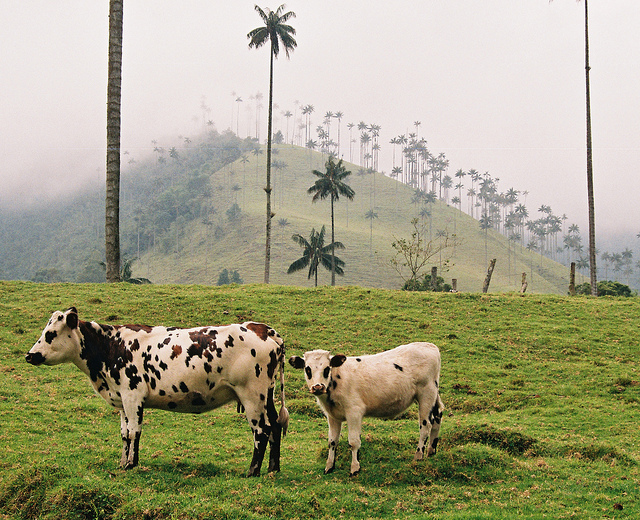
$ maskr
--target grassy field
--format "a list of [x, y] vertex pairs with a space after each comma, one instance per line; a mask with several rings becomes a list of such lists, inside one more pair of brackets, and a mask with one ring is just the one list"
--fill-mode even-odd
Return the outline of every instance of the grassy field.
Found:
[[[303, 288], [253, 285], [218, 288], [201, 286], [47, 285], [0, 281], [0, 518], [148, 518], [318, 519], [385, 518], [491, 519], [522, 518], [639, 518], [640, 392], [637, 344], [640, 300], [507, 294], [429, 294], [358, 288]], [[415, 407], [395, 421], [367, 420], [363, 426], [362, 473], [350, 479], [348, 445], [343, 432], [335, 473], [323, 476], [328, 428], [312, 397], [308, 395], [301, 373], [287, 366], [287, 404], [291, 413], [290, 431], [285, 439], [281, 473], [245, 479], [252, 451], [250, 429], [233, 405], [198, 416], [148, 410], [143, 428], [140, 467], [126, 472], [119, 469], [119, 416], [91, 390], [88, 380], [74, 366], [32, 367], [23, 360], [53, 311], [76, 305], [82, 319], [101, 322], [158, 324], [187, 326], [259, 320], [274, 326], [287, 341], [288, 355], [320, 347], [347, 354], [375, 352], [417, 339], [435, 342], [442, 351], [441, 394], [446, 407], [437, 455], [419, 463], [412, 462], [418, 431]]]

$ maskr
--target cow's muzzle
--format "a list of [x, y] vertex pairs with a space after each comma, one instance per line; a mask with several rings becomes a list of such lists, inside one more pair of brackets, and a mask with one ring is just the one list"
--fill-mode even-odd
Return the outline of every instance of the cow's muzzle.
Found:
[[41, 353], [35, 352], [37, 353], [27, 353], [25, 357], [25, 360], [29, 363], [36, 366], [41, 364], [45, 362], [45, 358]]
[[321, 395], [325, 393], [326, 389], [325, 385], [323, 384], [316, 384], [311, 387], [311, 393], [315, 395]]

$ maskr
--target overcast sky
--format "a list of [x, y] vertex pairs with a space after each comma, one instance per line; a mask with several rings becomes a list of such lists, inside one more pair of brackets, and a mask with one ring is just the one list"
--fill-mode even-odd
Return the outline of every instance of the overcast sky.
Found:
[[[533, 218], [542, 203], [580, 225], [585, 237], [587, 217], [586, 186], [584, 51], [584, 3], [571, 0], [397, 0], [291, 0], [286, 7], [298, 16], [290, 22], [296, 29], [298, 46], [288, 61], [282, 54], [275, 67], [275, 101], [281, 110], [295, 110], [295, 102], [314, 105], [314, 127], [327, 111], [343, 111], [343, 146], [345, 150], [348, 121], [381, 125], [381, 169], [391, 170], [392, 137], [414, 131], [413, 121], [420, 121], [419, 135], [426, 138], [431, 153], [445, 153], [450, 162], [450, 174], [472, 168], [500, 179], [499, 189], [528, 190], [527, 205]], [[37, 203], [49, 194], [104, 181], [108, 23], [108, 0], [0, 0], [0, 206], [23, 200]], [[261, 24], [252, 0], [125, 0], [122, 108], [122, 148], [138, 159], [151, 154], [153, 140], [164, 146], [175, 144], [178, 135], [194, 135], [202, 129], [202, 99], [219, 132], [230, 127], [235, 96], [241, 96], [239, 135], [246, 135], [250, 96], [264, 94], [261, 138], [265, 138], [268, 85], [268, 49], [248, 49], [247, 32]], [[591, 72], [596, 213], [598, 230], [640, 232], [640, 90], [640, 4], [637, 0], [590, 0]]]

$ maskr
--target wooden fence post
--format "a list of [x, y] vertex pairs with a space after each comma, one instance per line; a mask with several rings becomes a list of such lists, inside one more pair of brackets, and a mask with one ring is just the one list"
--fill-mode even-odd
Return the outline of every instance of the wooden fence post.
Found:
[[457, 293], [457, 279], [452, 279], [452, 292]]
[[490, 262], [486, 278], [485, 279], [482, 291], [483, 293], [487, 293], [491, 279], [493, 271], [495, 267], [496, 262], [495, 258], [490, 261]]

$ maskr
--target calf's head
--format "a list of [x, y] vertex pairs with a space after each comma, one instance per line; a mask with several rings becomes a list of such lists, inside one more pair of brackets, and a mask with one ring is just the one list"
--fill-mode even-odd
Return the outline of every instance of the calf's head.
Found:
[[321, 350], [315, 350], [304, 353], [304, 357], [293, 356], [289, 359], [289, 363], [296, 369], [304, 369], [307, 385], [311, 393], [317, 396], [324, 395], [327, 391], [331, 377], [331, 369], [342, 365], [347, 357], [341, 354], [333, 356], [327, 351]]
[[73, 307], [64, 312], [58, 311], [53, 313], [49, 321], [43, 331], [39, 339], [25, 356], [26, 361], [34, 365], [54, 365], [70, 361], [76, 351], [77, 342], [75, 339], [75, 335], [78, 329], [78, 314], [76, 309]]

